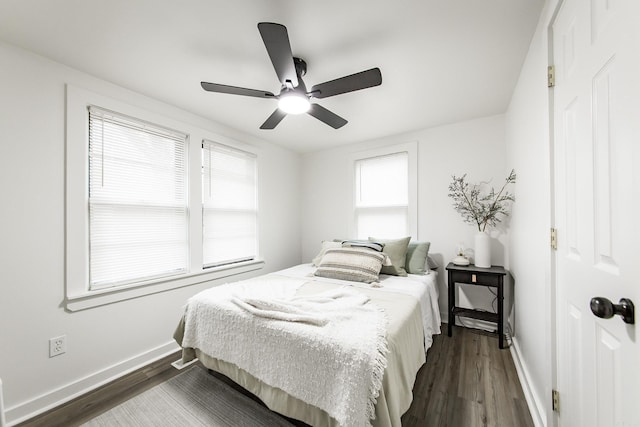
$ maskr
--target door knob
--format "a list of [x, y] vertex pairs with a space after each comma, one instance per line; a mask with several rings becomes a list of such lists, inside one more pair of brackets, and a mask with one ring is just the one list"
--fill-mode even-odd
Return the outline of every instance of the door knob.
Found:
[[598, 317], [608, 319], [616, 315], [620, 315], [625, 323], [631, 324], [635, 324], [634, 305], [631, 300], [624, 298], [620, 299], [619, 304], [613, 304], [609, 299], [602, 297], [596, 297], [591, 299], [590, 306], [592, 313]]

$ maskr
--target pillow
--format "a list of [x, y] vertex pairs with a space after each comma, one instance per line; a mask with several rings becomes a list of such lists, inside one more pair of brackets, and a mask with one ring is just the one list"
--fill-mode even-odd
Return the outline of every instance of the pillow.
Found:
[[349, 240], [347, 241], [343, 241], [342, 244], [343, 247], [361, 247], [370, 249], [374, 250], [378, 252], [383, 252], [384, 243], [374, 242], [366, 240]]
[[434, 270], [439, 268], [440, 266], [429, 254], [427, 257], [427, 263], [430, 270]]
[[401, 276], [407, 276], [407, 272], [405, 268], [406, 257], [408, 245], [411, 238], [410, 236], [405, 238], [395, 240], [377, 239], [378, 238], [369, 237], [370, 241], [380, 242], [385, 244], [384, 251], [390, 258], [393, 266], [384, 266], [380, 272], [382, 274]]
[[331, 248], [341, 248], [342, 246], [341, 240], [340, 242], [332, 241], [322, 241], [321, 245], [321, 249], [320, 251], [312, 261], [312, 265], [317, 267], [326, 251], [327, 250]]
[[315, 276], [359, 282], [370, 283], [378, 282], [379, 278], [379, 273], [386, 255], [383, 253], [364, 248], [353, 248], [341, 247], [327, 249], [319, 265], [314, 273]]
[[413, 242], [408, 245], [405, 264], [406, 272], [412, 274], [424, 274], [428, 271], [429, 267], [426, 266], [426, 263], [430, 246], [430, 242]]

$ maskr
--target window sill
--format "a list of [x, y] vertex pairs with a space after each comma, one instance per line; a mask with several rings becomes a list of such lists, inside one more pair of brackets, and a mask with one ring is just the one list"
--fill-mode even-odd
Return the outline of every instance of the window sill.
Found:
[[119, 287], [102, 289], [74, 294], [66, 294], [65, 306], [68, 311], [78, 311], [161, 292], [206, 282], [261, 269], [264, 265], [264, 261], [259, 259], [231, 265], [209, 268], [200, 272], [181, 276], [161, 279], [154, 281]]

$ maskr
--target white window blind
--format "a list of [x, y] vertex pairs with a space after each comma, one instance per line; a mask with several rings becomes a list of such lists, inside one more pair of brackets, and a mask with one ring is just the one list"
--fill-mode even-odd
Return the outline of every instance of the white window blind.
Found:
[[356, 237], [365, 239], [371, 236], [383, 238], [394, 238], [410, 235], [409, 230], [409, 157], [407, 152], [400, 152], [391, 154], [355, 160], [355, 213], [354, 217], [356, 233]]
[[257, 160], [254, 154], [209, 141], [203, 141], [202, 150], [203, 160], [203, 267], [210, 267], [255, 259], [257, 255], [257, 205], [256, 174]]
[[89, 110], [89, 203], [90, 289], [115, 286], [183, 273], [188, 270], [188, 217], [186, 171], [186, 157], [187, 135], [92, 106]]

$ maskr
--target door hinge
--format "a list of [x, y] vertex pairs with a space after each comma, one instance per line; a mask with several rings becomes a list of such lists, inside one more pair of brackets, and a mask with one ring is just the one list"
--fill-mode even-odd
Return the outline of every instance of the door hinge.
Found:
[[559, 392], [556, 390], [552, 390], [552, 410], [555, 412], [560, 412], [559, 409], [560, 409], [559, 405]]
[[553, 250], [557, 250], [557, 229], [553, 228], [551, 228], [550, 231], [550, 245]]
[[548, 87], [554, 87], [555, 85], [555, 68], [553, 65], [549, 65], [551, 66], [548, 66], [548, 72], [547, 77], [548, 83]]

